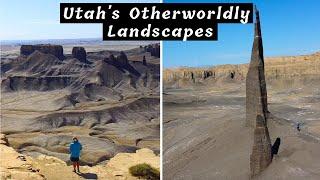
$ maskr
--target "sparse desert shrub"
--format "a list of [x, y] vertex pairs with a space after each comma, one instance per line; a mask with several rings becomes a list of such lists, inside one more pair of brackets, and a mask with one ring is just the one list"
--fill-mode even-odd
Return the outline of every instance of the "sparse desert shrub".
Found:
[[160, 173], [157, 169], [150, 166], [149, 164], [144, 163], [142, 164], [138, 164], [129, 168], [129, 171], [131, 175], [137, 177], [150, 180], [159, 180], [160, 178]]

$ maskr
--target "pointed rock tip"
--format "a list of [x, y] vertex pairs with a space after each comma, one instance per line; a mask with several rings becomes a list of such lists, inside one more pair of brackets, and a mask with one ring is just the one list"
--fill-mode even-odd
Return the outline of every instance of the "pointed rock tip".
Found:
[[255, 5], [255, 9], [254, 7], [255, 11], [256, 18], [255, 25], [255, 37], [261, 37], [261, 33], [260, 22], [259, 11]]

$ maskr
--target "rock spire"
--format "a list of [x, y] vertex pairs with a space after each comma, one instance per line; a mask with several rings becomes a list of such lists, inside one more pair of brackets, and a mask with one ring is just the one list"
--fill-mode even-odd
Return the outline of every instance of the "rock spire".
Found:
[[269, 166], [272, 161], [271, 142], [267, 125], [267, 115], [268, 111], [267, 106], [267, 94], [265, 77], [264, 70], [264, 64], [263, 49], [261, 33], [261, 29], [259, 16], [259, 12], [256, 8], [256, 19], [255, 26], [254, 41], [252, 51], [251, 61], [249, 67], [246, 79], [246, 122], [248, 126], [254, 127], [254, 138], [253, 143], [252, 152], [250, 156], [250, 177], [252, 178], [258, 175]]
[[257, 115], [261, 115], [266, 121], [268, 112], [267, 103], [267, 93], [265, 77], [264, 68], [263, 43], [262, 42], [261, 29], [259, 16], [259, 12], [256, 8], [256, 16], [255, 29], [253, 46], [252, 51], [251, 60], [249, 65], [249, 69], [246, 78], [246, 122], [247, 126], [256, 127], [256, 119]]

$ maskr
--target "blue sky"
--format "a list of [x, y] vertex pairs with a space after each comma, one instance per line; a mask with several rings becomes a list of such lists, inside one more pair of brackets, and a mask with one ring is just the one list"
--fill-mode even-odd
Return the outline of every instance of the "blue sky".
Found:
[[[311, 53], [320, 50], [320, 25], [319, 21], [320, 13], [320, 0], [214, 0], [190, 0], [163, 0], [166, 2], [252, 2], [256, 4], [260, 10], [265, 56], [296, 55]], [[93, 38], [102, 37], [102, 24], [59, 24], [59, 2], [151, 2], [150, 0], [109, 0], [51, 0], [47, 1], [41, 0], [1, 0], [0, 7], [0, 40], [57, 39]], [[253, 24], [235, 24], [219, 25], [219, 41], [189, 41], [185, 42], [179, 41], [164, 42], [163, 59], [164, 67], [193, 66], [201, 66], [221, 64], [230, 64], [247, 63], [250, 57], [253, 37]], [[152, 0], [152, 2], [158, 2], [157, 0]]]
[[[299, 55], [311, 53], [316, 51], [320, 51], [320, 25], [319, 21], [320, 15], [320, 0], [231, 0], [218, 1], [214, 0], [209, 1], [201, 0], [200, 1], [194, 0], [164, 0], [164, 2], [251, 2], [255, 3], [260, 11], [264, 50], [265, 56]], [[219, 24], [219, 41], [190, 41], [184, 42], [178, 41], [164, 42], [163, 49], [163, 63], [164, 67], [192, 66], [202, 66], [222, 64], [236, 64], [249, 62], [251, 52], [253, 37], [253, 24]]]
[[90, 3], [99, 2], [103, 3], [112, 2], [159, 2], [159, 0], [0, 0], [0, 40], [23, 40], [46, 39], [65, 39], [88, 38], [102, 38], [102, 24], [59, 24], [59, 6], [60, 2], [86, 2]]

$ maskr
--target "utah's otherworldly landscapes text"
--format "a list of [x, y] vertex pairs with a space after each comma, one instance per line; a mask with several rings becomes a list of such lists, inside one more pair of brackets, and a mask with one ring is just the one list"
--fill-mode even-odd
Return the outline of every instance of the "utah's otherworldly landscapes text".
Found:
[[142, 3], [114, 3], [110, 4], [96, 3], [60, 3], [60, 23], [103, 23], [103, 39], [106, 40], [189, 40], [217, 40], [218, 36], [217, 27], [219, 23], [241, 23], [243, 24], [252, 23], [252, 16], [253, 3], [237, 3], [239, 4], [217, 3], [200, 4], [192, 3], [185, 4], [179, 3], [180, 4]]

